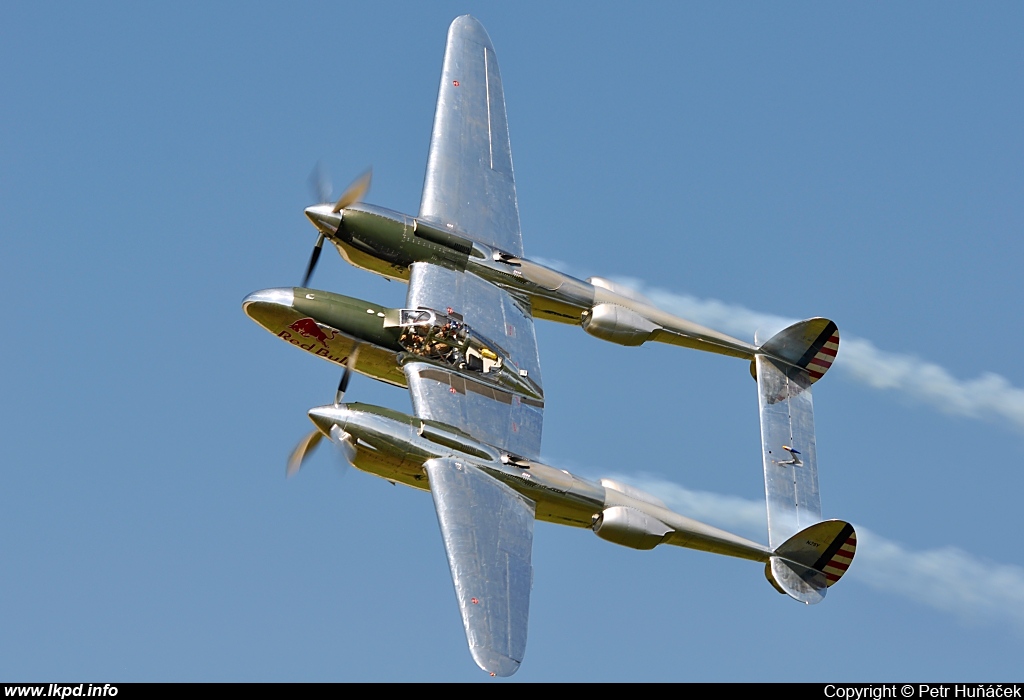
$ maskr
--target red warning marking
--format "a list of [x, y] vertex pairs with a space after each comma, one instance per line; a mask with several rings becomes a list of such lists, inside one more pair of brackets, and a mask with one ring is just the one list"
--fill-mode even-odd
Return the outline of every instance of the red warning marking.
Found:
[[458, 80], [454, 80], [453, 82], [453, 86], [455, 87], [459, 87], [460, 84]]
[[478, 598], [474, 597], [470, 599], [473, 604], [478, 604], [479, 602]]

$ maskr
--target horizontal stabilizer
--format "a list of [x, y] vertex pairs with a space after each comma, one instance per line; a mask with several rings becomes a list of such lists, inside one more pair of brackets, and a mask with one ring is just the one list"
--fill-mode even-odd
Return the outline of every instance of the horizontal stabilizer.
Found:
[[760, 344], [759, 352], [769, 355], [792, 366], [806, 371], [809, 381], [812, 384], [822, 377], [832, 365], [836, 357], [839, 344], [839, 334], [836, 324], [826, 318], [812, 318], [792, 325], [773, 336], [762, 344], [760, 338], [755, 338], [755, 343]]
[[850, 566], [856, 550], [856, 534], [852, 525], [843, 521], [831, 520], [817, 523], [798, 532], [777, 548], [765, 569], [766, 577], [776, 589], [806, 604], [815, 604], [824, 598], [827, 588], [837, 582]]
[[760, 353], [755, 359], [757, 373], [764, 473], [770, 547], [775, 549], [799, 531], [822, 520], [817, 472], [813, 405], [810, 386], [805, 372], [775, 360]]

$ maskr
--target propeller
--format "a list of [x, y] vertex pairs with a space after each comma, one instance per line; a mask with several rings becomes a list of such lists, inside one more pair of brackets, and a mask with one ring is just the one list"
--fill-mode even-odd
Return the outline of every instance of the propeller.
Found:
[[362, 200], [369, 191], [372, 180], [372, 168], [369, 168], [355, 180], [350, 185], [340, 196], [336, 202], [332, 210], [333, 213], [338, 213], [343, 209], [348, 207]]
[[360, 346], [357, 342], [346, 359], [345, 358], [344, 368], [336, 393], [334, 404], [336, 407], [340, 404], [346, 390], [351, 377], [350, 369], [354, 366], [357, 360]]
[[[323, 433], [317, 428], [301, 439], [289, 457], [286, 466], [286, 477], [290, 478], [299, 471], [306, 458], [313, 453], [321, 441]], [[352, 466], [356, 454], [355, 439], [336, 425], [332, 425], [330, 429], [330, 439], [338, 447], [345, 462], [346, 466]], [[351, 369], [355, 366], [359, 350], [359, 344], [355, 344], [353, 349], [345, 360], [343, 372], [336, 392], [334, 405], [339, 406], [352, 375]]]
[[356, 455], [355, 440], [350, 434], [346, 433], [336, 425], [331, 427], [331, 439], [339, 448], [347, 466], [352, 466]]
[[[362, 200], [369, 191], [372, 180], [372, 168], [370, 168], [352, 182], [336, 201], [331, 210], [331, 214], [338, 214], [344, 209]], [[332, 187], [330, 180], [322, 163], [318, 162], [311, 173], [308, 180], [314, 196], [321, 205], [329, 204]], [[307, 287], [317, 264], [322, 250], [325, 234], [320, 231], [305, 273], [302, 286]]]
[[314, 198], [320, 204], [327, 204], [330, 200], [333, 187], [328, 173], [321, 160], [317, 162], [308, 178], [308, 183]]
[[299, 471], [305, 458], [314, 451], [321, 441], [323, 434], [318, 430], [314, 430], [300, 441], [289, 457], [286, 468], [286, 477], [290, 478]]

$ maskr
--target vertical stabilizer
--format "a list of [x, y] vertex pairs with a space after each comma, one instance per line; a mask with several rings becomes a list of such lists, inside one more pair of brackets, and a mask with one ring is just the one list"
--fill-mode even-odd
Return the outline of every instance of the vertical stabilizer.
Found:
[[[773, 357], [795, 367], [806, 370], [810, 384], [820, 380], [832, 365], [837, 355], [839, 344], [839, 332], [835, 323], [825, 318], [817, 317], [793, 324], [769, 339], [758, 348], [759, 352]], [[760, 339], [755, 339], [755, 343], [761, 343]]]
[[823, 599], [828, 588], [836, 583], [847, 571], [855, 555], [857, 538], [853, 525], [836, 519], [818, 523], [802, 530], [778, 547], [765, 568], [766, 579], [780, 592], [806, 604], [815, 604]]

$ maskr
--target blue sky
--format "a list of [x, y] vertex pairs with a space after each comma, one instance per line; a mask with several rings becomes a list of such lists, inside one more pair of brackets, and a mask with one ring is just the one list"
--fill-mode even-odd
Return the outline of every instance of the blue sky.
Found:
[[[468, 655], [430, 497], [353, 471], [340, 478], [326, 449], [287, 482], [284, 459], [310, 426], [304, 411], [332, 399], [338, 371], [279, 342], [243, 316], [240, 299], [255, 289], [299, 283], [315, 234], [301, 210], [311, 202], [305, 179], [318, 159], [329, 166], [336, 190], [372, 163], [375, 179], [369, 201], [409, 213], [417, 210], [447, 24], [459, 13], [475, 14], [492, 35], [504, 81], [526, 252], [577, 272], [634, 279], [650, 295], [737, 334], [776, 317], [829, 316], [848, 343], [815, 395], [823, 510], [868, 532], [852, 570], [820, 606], [805, 608], [773, 592], [758, 565], [675, 548], [635, 553], [583, 531], [538, 524], [528, 655], [515, 680], [1013, 680], [1024, 655], [1024, 544], [1019, 536], [1024, 422], [1021, 297], [1024, 76], [1020, 4], [648, 4], [625, 12], [620, 5], [469, 3], [276, 6], [6, 5], [0, 12], [0, 286], [7, 300], [0, 539], [0, 678], [7, 680], [487, 680]], [[543, 454], [554, 463], [593, 477], [616, 474], [659, 491], [680, 508], [756, 536], [763, 497], [755, 387], [743, 362], [667, 347], [619, 348], [572, 328], [541, 323], [538, 331], [547, 397]], [[400, 307], [406, 289], [350, 267], [332, 253], [321, 260], [314, 285]], [[357, 376], [348, 393], [354, 399], [410, 410], [406, 393]]]

